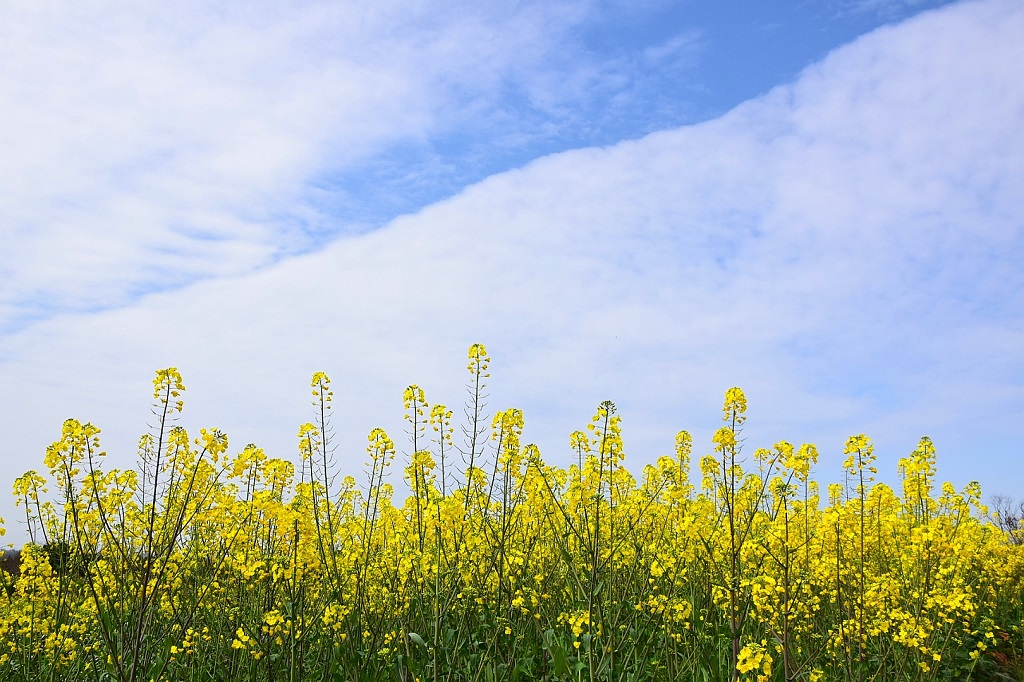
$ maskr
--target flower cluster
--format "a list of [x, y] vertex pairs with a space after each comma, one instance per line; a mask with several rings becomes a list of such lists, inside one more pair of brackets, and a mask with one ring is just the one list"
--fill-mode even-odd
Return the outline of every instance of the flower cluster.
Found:
[[[429, 403], [424, 389], [412, 384], [402, 394], [408, 445], [400, 446], [379, 427], [368, 435], [364, 481], [336, 475], [330, 379], [322, 371], [312, 375], [312, 420], [299, 428], [296, 457], [272, 457], [252, 443], [231, 454], [227, 436], [214, 428], [190, 433], [177, 423], [184, 405], [182, 376], [173, 368], [159, 371], [153, 385], [156, 426], [141, 439], [136, 470], [104, 469], [98, 427], [69, 419], [43, 459], [49, 475], [31, 471], [16, 480], [14, 493], [32, 538], [0, 592], [0, 680], [523, 679], [745, 680], [958, 679], [1019, 665], [1024, 635], [1024, 549], [987, 521], [976, 483], [961, 490], [936, 483], [936, 446], [926, 438], [899, 466], [901, 490], [877, 482], [873, 444], [865, 434], [846, 442], [845, 482], [821, 488], [812, 473], [820, 455], [815, 445], [780, 442], [747, 455], [743, 449], [747, 399], [738, 387], [727, 391], [722, 422], [700, 463], [700, 485], [690, 483], [692, 437], [682, 430], [671, 451], [635, 473], [627, 468], [621, 418], [612, 402], [601, 402], [589, 423], [569, 436], [569, 465], [548, 465], [535, 445], [524, 442], [526, 416], [515, 408], [485, 414], [490, 359], [483, 344], [470, 347], [466, 423], [459, 428], [448, 406]], [[402, 449], [405, 499], [396, 499], [391, 467]]]

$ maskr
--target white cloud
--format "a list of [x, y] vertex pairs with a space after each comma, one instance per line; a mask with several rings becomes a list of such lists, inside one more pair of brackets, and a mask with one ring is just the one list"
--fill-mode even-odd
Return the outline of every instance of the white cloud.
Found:
[[1022, 282], [1024, 194], [1024, 85], [1017, 76], [1024, 11], [1016, 1], [963, 4], [873, 33], [809, 69], [797, 80], [706, 124], [666, 131], [604, 149], [583, 149], [538, 160], [523, 169], [503, 173], [372, 233], [341, 239], [315, 253], [292, 257], [264, 270], [147, 297], [126, 309], [52, 319], [6, 338], [0, 441], [5, 464], [33, 467], [67, 415], [105, 426], [106, 444], [124, 464], [145, 421], [149, 379], [156, 368], [177, 364], [186, 376], [186, 423], [227, 429], [235, 448], [254, 440], [276, 454], [292, 454], [297, 426], [308, 418], [306, 380], [321, 368], [335, 379], [338, 432], [346, 471], [359, 471], [365, 434], [377, 424], [401, 434], [401, 389], [418, 382], [431, 400], [461, 405], [465, 346], [485, 341], [494, 355], [491, 408], [519, 405], [526, 411], [527, 433], [553, 461], [564, 455], [566, 438], [605, 397], [617, 401], [625, 419], [627, 456], [639, 464], [670, 450], [675, 429], [692, 428], [699, 453], [707, 450], [724, 388], [743, 385], [751, 400], [750, 447], [769, 446], [780, 438], [817, 441], [832, 475], [845, 436], [863, 431], [874, 437], [891, 481], [896, 461], [928, 433], [939, 447], [940, 474], [961, 483], [977, 477], [992, 491], [1019, 495], [1024, 483], [1015, 464], [1024, 421]]
[[251, 2], [243, 8], [209, 7], [202, 3], [136, 3], [131, 6], [94, 2], [11, 5], [0, 25], [0, 149], [0, 222], [3, 238], [0, 273], [9, 284], [0, 295], [0, 328], [10, 329], [37, 315], [123, 304], [134, 292], [253, 270], [282, 255], [312, 248], [321, 232], [339, 233], [363, 227], [339, 225], [307, 204], [309, 180], [353, 166], [370, 155], [406, 140], [416, 143], [459, 122], [460, 107], [491, 110], [508, 82], [530, 83], [532, 73], [558, 46], [566, 30], [585, 15], [586, 6], [564, 3], [525, 4], [312, 2], [286, 6]]
[[650, 46], [643, 51], [644, 58], [654, 65], [659, 65], [680, 61], [692, 64], [696, 61], [698, 54], [697, 48], [702, 40], [701, 32], [695, 30], [691, 30], [676, 35], [658, 44]]

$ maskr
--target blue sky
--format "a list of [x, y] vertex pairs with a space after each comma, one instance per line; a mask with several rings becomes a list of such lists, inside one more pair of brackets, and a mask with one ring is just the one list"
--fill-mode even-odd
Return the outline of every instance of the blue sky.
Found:
[[[1024, 274], [1024, 83], [1023, 8], [1012, 0], [948, 3], [825, 0], [787, 3], [608, 2], [442, 3], [394, 1], [377, 3], [207, 5], [7, 4], [0, 31], [0, 181], [0, 489], [41, 460], [67, 416], [99, 424], [112, 466], [128, 466], [148, 417], [149, 383], [156, 368], [178, 366], [187, 385], [185, 426], [223, 428], [235, 449], [254, 441], [275, 455], [292, 456], [297, 426], [309, 418], [307, 381], [319, 369], [334, 377], [342, 468], [358, 474], [367, 432], [382, 425], [401, 443], [401, 389], [417, 382], [430, 400], [462, 405], [466, 346], [484, 341], [493, 355], [491, 407], [524, 409], [527, 438], [555, 463], [567, 455], [567, 439], [605, 398], [616, 401], [624, 418], [627, 458], [638, 467], [670, 451], [676, 430], [692, 431], [697, 455], [710, 450], [724, 389], [739, 384], [750, 398], [749, 448], [814, 441], [822, 452], [821, 478], [835, 480], [846, 436], [863, 432], [874, 438], [886, 480], [896, 483], [895, 464], [929, 434], [939, 449], [940, 476], [960, 486], [976, 478], [987, 492], [1024, 497], [1019, 444], [1024, 436]], [[16, 509], [0, 501], [11, 539], [20, 539]]]
[[[463, 186], [548, 154], [586, 146], [612, 144], [660, 130], [715, 118], [746, 100], [796, 78], [800, 71], [836, 47], [878, 27], [948, 3], [941, 1], [860, 2], [827, 0], [800, 2], [609, 2], [581, 8], [560, 34], [557, 48], [546, 54], [537, 83], [528, 81], [539, 73], [515, 73], [503, 80], [494, 99], [440, 121], [437, 131], [425, 138], [402, 141], [339, 173], [328, 174], [313, 185], [315, 197], [326, 191], [324, 210], [349, 222], [376, 224], [455, 193]], [[352, 194], [354, 202], [341, 202], [337, 197]], [[557, 93], [541, 89], [545, 87], [565, 90]]]

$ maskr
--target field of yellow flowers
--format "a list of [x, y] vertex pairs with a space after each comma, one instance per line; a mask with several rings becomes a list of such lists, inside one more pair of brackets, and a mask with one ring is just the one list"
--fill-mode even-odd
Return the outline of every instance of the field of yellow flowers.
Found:
[[337, 479], [333, 460], [330, 381], [322, 372], [312, 376], [313, 422], [300, 426], [298, 465], [250, 445], [231, 455], [223, 432], [204, 429], [193, 435], [174, 423], [183, 406], [183, 380], [174, 368], [158, 371], [154, 384], [156, 427], [140, 440], [137, 470], [104, 469], [97, 427], [70, 419], [44, 457], [49, 476], [28, 471], [14, 487], [35, 543], [24, 546], [18, 574], [0, 573], [0, 680], [226, 681], [287, 680], [587, 680], [918, 680], [1023, 679], [1024, 547], [987, 520], [978, 486], [936, 485], [934, 447], [926, 437], [900, 464], [901, 491], [876, 482], [871, 441], [861, 434], [846, 442], [845, 482], [821, 488], [812, 478], [817, 449], [783, 442], [751, 453], [741, 449], [746, 400], [738, 387], [726, 391], [722, 426], [699, 465], [701, 480], [691, 482], [691, 437], [680, 431], [674, 452], [634, 475], [625, 467], [619, 418], [611, 401], [602, 403], [587, 427], [568, 436], [574, 462], [565, 469], [547, 465], [536, 447], [520, 442], [525, 417], [514, 408], [486, 417], [482, 403], [490, 358], [479, 343], [469, 350], [469, 395], [465, 423], [457, 426], [448, 407], [429, 404], [422, 389], [411, 385], [403, 395], [411, 455], [401, 465], [409, 495], [397, 501], [391, 482], [397, 446], [380, 428], [369, 433], [365, 480]]

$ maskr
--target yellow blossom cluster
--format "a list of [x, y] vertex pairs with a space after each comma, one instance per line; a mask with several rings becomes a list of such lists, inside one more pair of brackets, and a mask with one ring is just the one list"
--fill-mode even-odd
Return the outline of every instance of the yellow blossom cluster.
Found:
[[[1012, 674], [1024, 643], [1024, 550], [986, 519], [979, 488], [937, 484], [935, 446], [927, 437], [899, 465], [901, 490], [877, 482], [873, 444], [863, 433], [845, 443], [845, 482], [821, 487], [812, 474], [820, 455], [815, 445], [783, 442], [744, 453], [747, 399], [738, 387], [726, 391], [722, 426], [699, 461], [700, 481], [690, 482], [692, 438], [683, 430], [671, 451], [635, 473], [627, 468], [621, 418], [612, 402], [601, 402], [589, 423], [569, 436], [569, 466], [548, 465], [535, 445], [524, 442], [527, 418], [516, 408], [486, 414], [487, 349], [475, 343], [468, 352], [469, 392], [461, 428], [446, 405], [429, 403], [424, 389], [412, 384], [403, 393], [407, 440], [400, 446], [379, 427], [368, 434], [363, 481], [336, 475], [331, 379], [321, 371], [312, 376], [313, 414], [299, 429], [296, 457], [273, 457], [251, 443], [232, 455], [227, 436], [215, 428], [190, 433], [178, 423], [184, 405], [182, 376], [173, 368], [158, 371], [154, 386], [155, 427], [139, 441], [139, 466], [133, 470], [104, 469], [98, 427], [69, 419], [43, 457], [48, 474], [29, 471], [13, 487], [33, 541], [22, 549], [16, 574], [5, 573], [0, 602], [0, 680], [410, 679], [687, 680], [964, 679], [983, 670]], [[401, 449], [406, 498], [395, 499], [392, 465]]]

